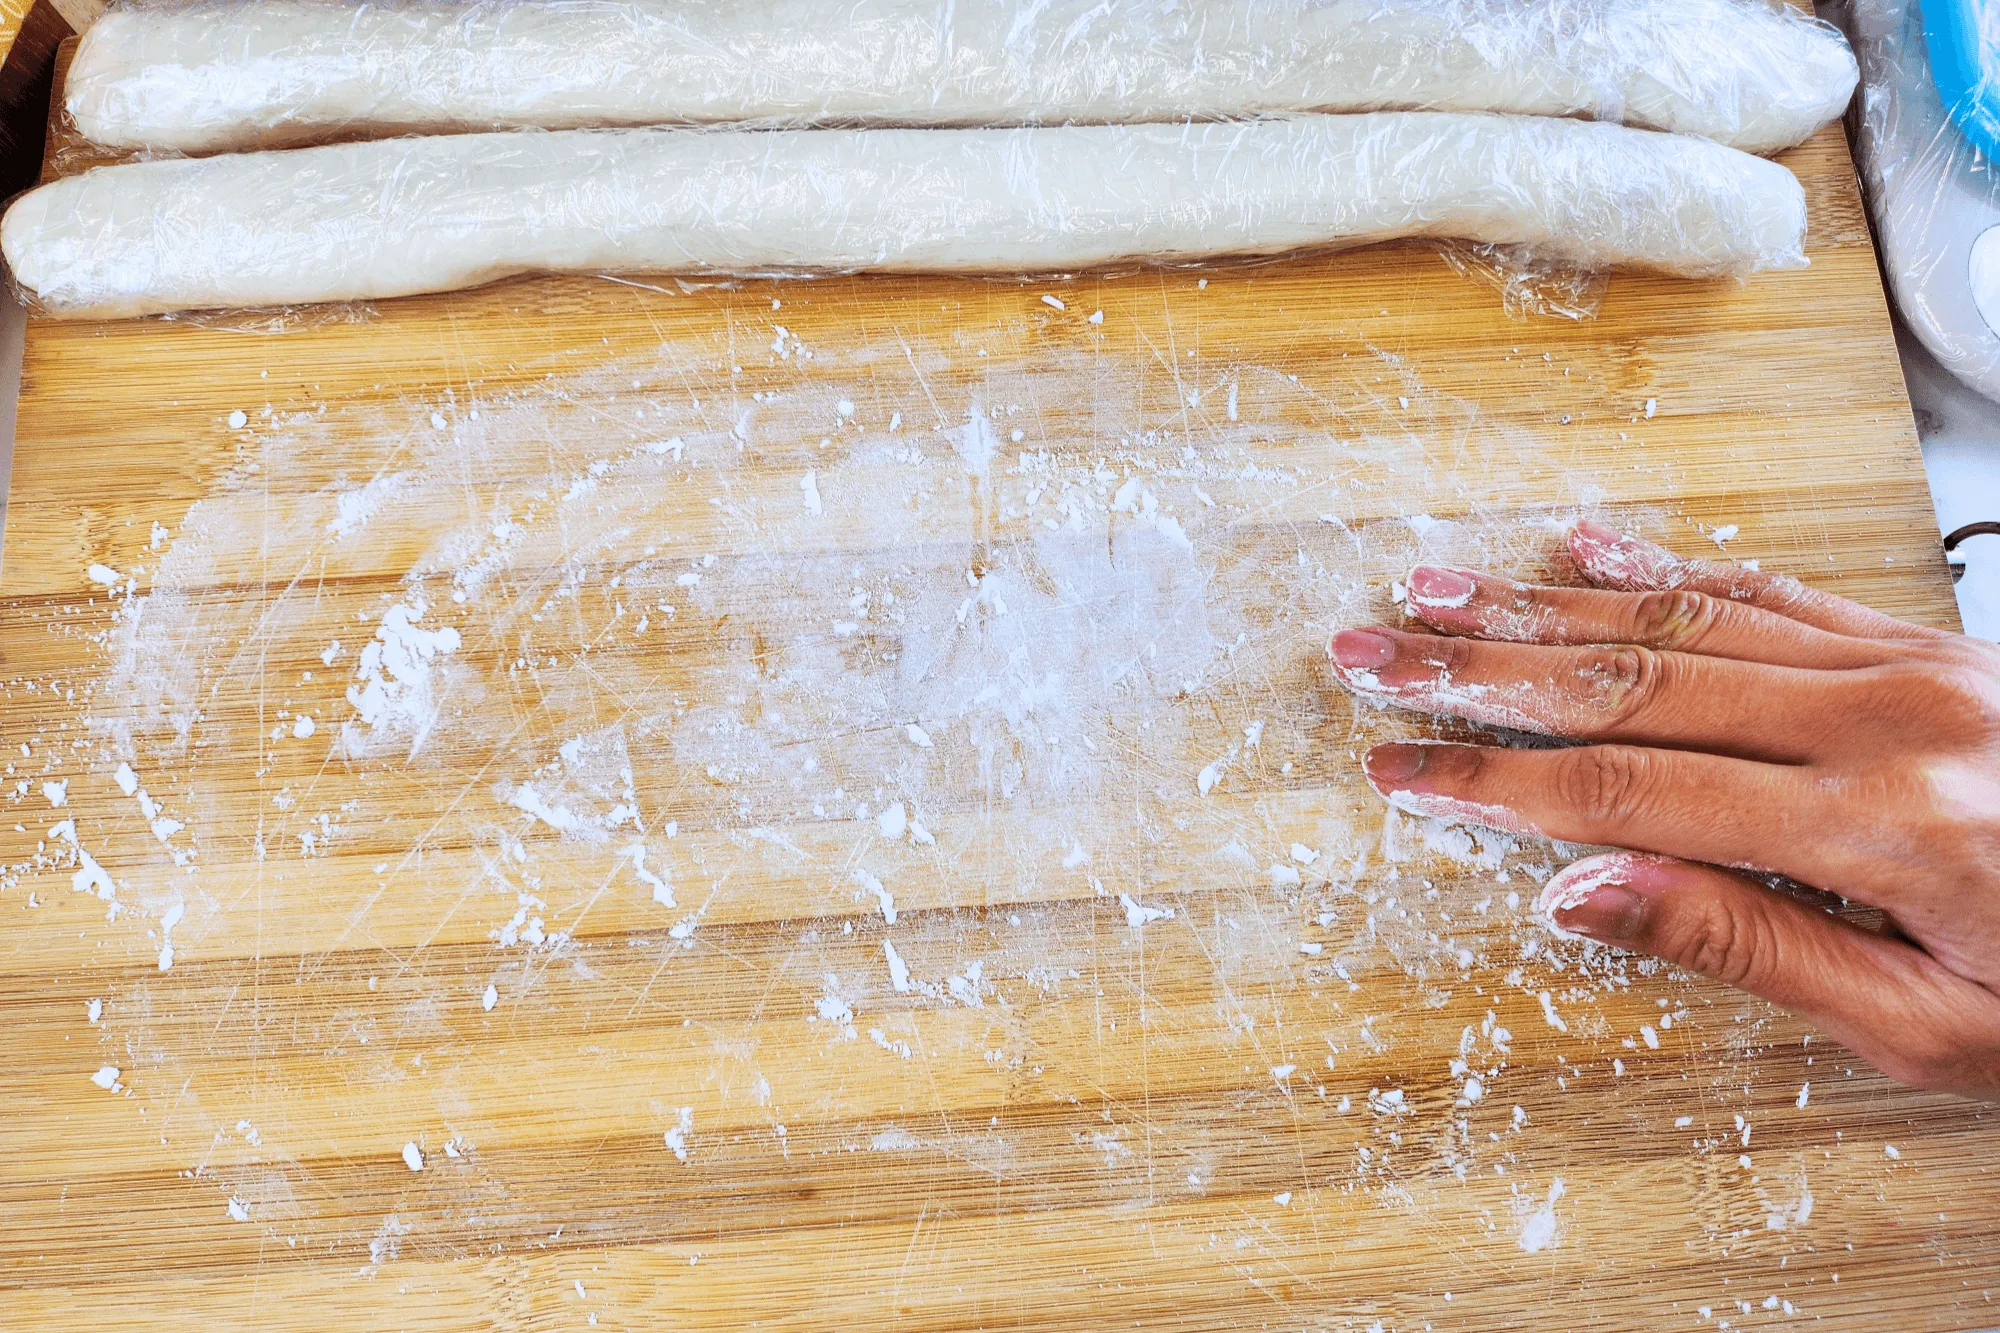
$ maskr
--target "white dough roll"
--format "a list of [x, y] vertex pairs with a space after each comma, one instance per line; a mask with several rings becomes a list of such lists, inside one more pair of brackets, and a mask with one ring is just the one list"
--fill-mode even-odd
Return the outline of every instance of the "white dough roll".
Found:
[[1215, 124], [990, 130], [829, 130], [775, 133], [650, 130], [464, 135], [108, 166], [38, 188], [17, 201], [0, 224], [0, 249], [33, 302], [52, 314], [111, 317], [203, 307], [255, 307], [382, 297], [465, 288], [522, 272], [839, 273], [862, 271], [1047, 272], [1134, 261], [1172, 263], [1411, 236], [1527, 245], [1543, 256], [1590, 267], [1633, 265], [1693, 276], [1803, 265], [1804, 192], [1785, 167], [1702, 140], [1579, 121], [1436, 113], [1378, 113]]
[[992, 126], [1230, 118], [1261, 114], [1423, 109], [1577, 116], [1700, 135], [1762, 153], [1796, 143], [1843, 112], [1858, 78], [1846, 41], [1827, 24], [1759, 0], [838, 0], [503, 0], [355, 5], [328, 0], [224, 0], [220, 3], [111, 11], [85, 34], [66, 79], [66, 107], [85, 136], [106, 145], [196, 152], [311, 143], [334, 135], [663, 124]]

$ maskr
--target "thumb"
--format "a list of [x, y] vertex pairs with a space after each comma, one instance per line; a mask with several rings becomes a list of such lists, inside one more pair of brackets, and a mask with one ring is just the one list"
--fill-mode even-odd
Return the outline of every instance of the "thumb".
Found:
[[1812, 1021], [1892, 1077], [1908, 1084], [1990, 1098], [2000, 1096], [2000, 996], [1954, 973], [1914, 946], [1878, 936], [1742, 875], [1704, 864], [1629, 852], [1612, 852], [1578, 861], [1547, 882], [1536, 906], [1563, 930], [1631, 951], [1648, 953], [1769, 1000]]

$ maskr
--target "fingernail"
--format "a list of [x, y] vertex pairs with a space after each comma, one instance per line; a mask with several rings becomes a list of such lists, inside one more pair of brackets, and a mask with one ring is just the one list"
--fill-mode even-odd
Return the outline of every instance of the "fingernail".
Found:
[[1575, 862], [1549, 881], [1537, 899], [1536, 909], [1564, 930], [1610, 943], [1634, 938], [1639, 931], [1648, 900], [1634, 885], [1643, 878], [1655, 859], [1628, 853], [1610, 853]]
[[1573, 534], [1596, 545], [1610, 545], [1618, 543], [1623, 538], [1618, 531], [1594, 519], [1584, 518], [1576, 521], [1571, 528]]
[[1636, 936], [1646, 902], [1645, 898], [1625, 886], [1608, 884], [1595, 889], [1590, 895], [1569, 906], [1551, 913], [1550, 917], [1557, 925], [1570, 932], [1608, 943], [1627, 941]]
[[1628, 590], [1665, 586], [1680, 562], [1671, 553], [1640, 537], [1620, 532], [1594, 520], [1582, 519], [1573, 524], [1571, 530], [1571, 552], [1588, 577], [1594, 582]]
[[1387, 636], [1373, 631], [1363, 630], [1346, 630], [1335, 635], [1330, 645], [1330, 652], [1337, 664], [1344, 668], [1361, 669], [1380, 667], [1394, 661], [1397, 651], [1395, 641]]
[[1372, 783], [1395, 784], [1407, 782], [1415, 778], [1425, 766], [1431, 747], [1417, 744], [1393, 743], [1374, 747], [1363, 758], [1364, 773]]
[[1444, 567], [1421, 566], [1411, 571], [1405, 583], [1410, 600], [1426, 606], [1445, 608], [1462, 607], [1470, 601], [1478, 588], [1475, 579], [1466, 572]]

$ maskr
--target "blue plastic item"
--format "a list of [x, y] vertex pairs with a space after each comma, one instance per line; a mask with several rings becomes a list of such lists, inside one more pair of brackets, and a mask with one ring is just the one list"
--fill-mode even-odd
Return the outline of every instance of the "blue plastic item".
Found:
[[1951, 117], [1976, 148], [1990, 160], [2000, 160], [2000, 0], [1923, 0], [1924, 34], [1933, 80]]

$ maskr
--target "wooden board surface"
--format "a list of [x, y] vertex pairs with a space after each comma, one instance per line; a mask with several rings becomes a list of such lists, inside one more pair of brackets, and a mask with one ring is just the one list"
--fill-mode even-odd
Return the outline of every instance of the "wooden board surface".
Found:
[[1552, 575], [1556, 524], [1579, 511], [1618, 517], [1689, 551], [1726, 550], [1928, 623], [1952, 624], [1951, 597], [1851, 167], [1837, 129], [1788, 156], [1812, 197], [1812, 269], [1736, 285], [1616, 277], [1595, 320], [1516, 319], [1426, 249], [1397, 247], [1248, 268], [1027, 284], [899, 279], [711, 287], [533, 280], [265, 331], [191, 323], [31, 324], [0, 586], [0, 742], [8, 751], [0, 1009], [12, 1037], [0, 1097], [0, 1328], [351, 1329], [583, 1328], [1966, 1329], [1998, 1324], [2000, 1189], [1982, 1109], [1898, 1089], [1784, 1016], [1717, 986], [1549, 937], [1526, 908], [1557, 856], [1385, 815], [1356, 776], [1356, 751], [1422, 724], [1353, 707], [1323, 674], [1328, 633], [1390, 610], [1388, 583], [1420, 554]]

